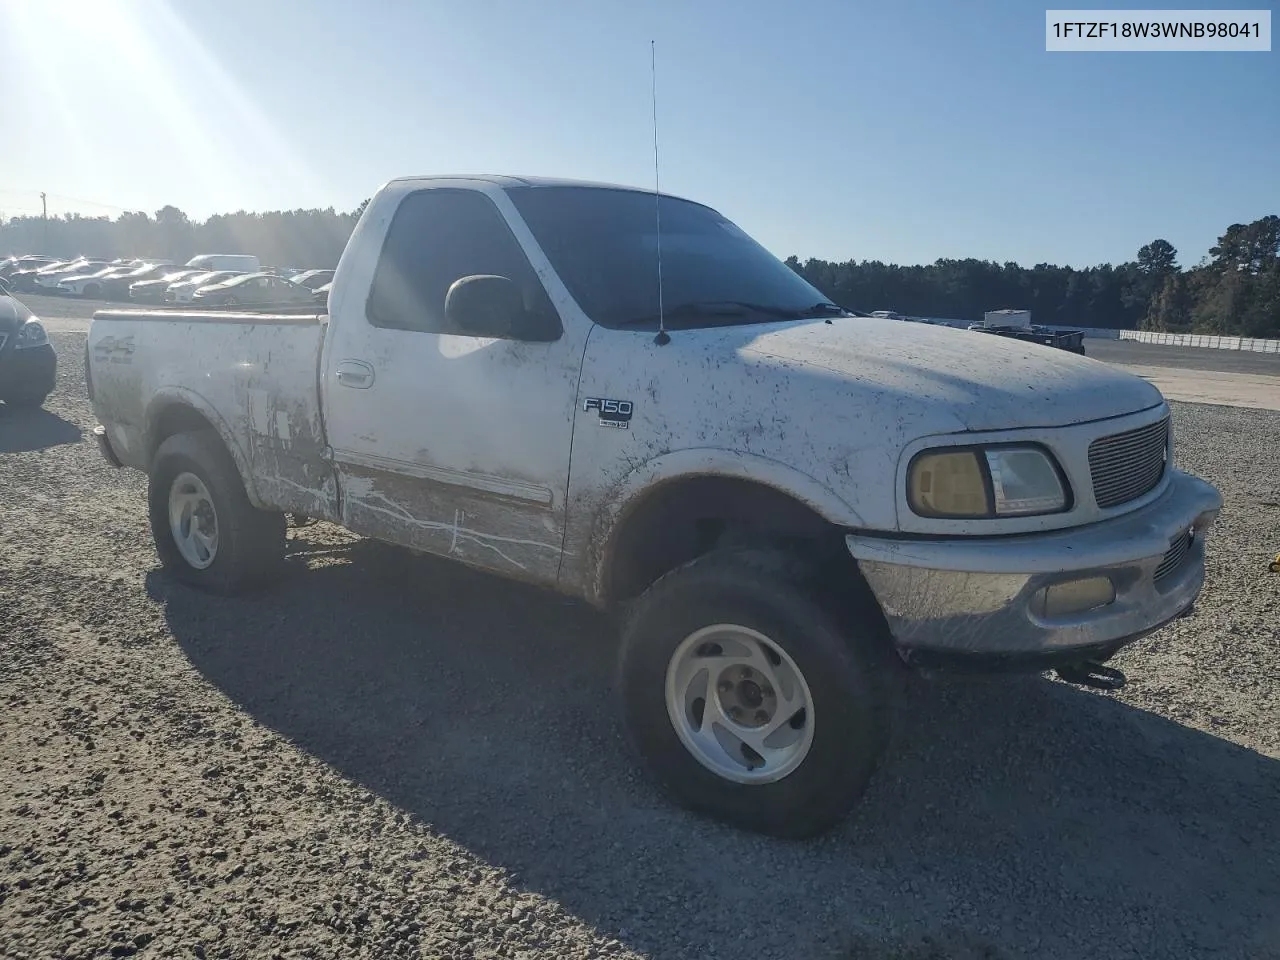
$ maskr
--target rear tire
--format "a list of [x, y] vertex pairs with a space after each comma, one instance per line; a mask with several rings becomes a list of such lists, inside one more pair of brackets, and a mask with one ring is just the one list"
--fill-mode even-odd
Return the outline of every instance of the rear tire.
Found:
[[833, 601], [823, 599], [806, 567], [782, 552], [736, 549], [711, 552], [664, 576], [642, 596], [626, 624], [620, 653], [617, 686], [628, 736], [643, 765], [670, 799], [693, 811], [759, 833], [796, 839], [818, 835], [839, 823], [862, 796], [883, 751], [888, 729], [888, 641], [882, 619], [875, 615], [843, 616]]
[[257, 509], [249, 501], [235, 463], [216, 432], [208, 429], [169, 437], [158, 448], [149, 473], [148, 498], [151, 529], [158, 554], [166, 571], [177, 579], [198, 588], [221, 594], [242, 593], [268, 584], [282, 573], [285, 548], [284, 514]]

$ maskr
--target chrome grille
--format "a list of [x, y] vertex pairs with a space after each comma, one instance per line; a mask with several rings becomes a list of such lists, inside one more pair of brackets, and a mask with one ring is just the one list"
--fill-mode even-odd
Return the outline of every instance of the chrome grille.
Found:
[[1166, 579], [1180, 569], [1189, 552], [1194, 539], [1194, 531], [1188, 531], [1177, 538], [1177, 539], [1163, 557], [1154, 574], [1153, 580], [1157, 587]]
[[1169, 432], [1169, 420], [1167, 416], [1159, 422], [1093, 441], [1089, 448], [1089, 463], [1096, 502], [1100, 508], [1109, 508], [1131, 501], [1151, 491], [1159, 482], [1165, 471]]

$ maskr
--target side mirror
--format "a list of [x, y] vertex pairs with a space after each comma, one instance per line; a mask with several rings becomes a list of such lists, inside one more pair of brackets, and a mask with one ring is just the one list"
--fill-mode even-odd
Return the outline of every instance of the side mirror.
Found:
[[515, 334], [526, 314], [523, 298], [516, 284], [508, 278], [494, 275], [473, 275], [458, 279], [450, 287], [446, 295], [444, 308], [446, 322], [454, 329], [469, 335], [508, 338]]

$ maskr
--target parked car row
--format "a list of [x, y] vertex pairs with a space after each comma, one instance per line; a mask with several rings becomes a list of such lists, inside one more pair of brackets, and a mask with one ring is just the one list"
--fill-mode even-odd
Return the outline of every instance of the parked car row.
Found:
[[81, 257], [65, 261], [43, 256], [14, 256], [0, 262], [0, 276], [14, 292], [28, 292], [147, 303], [179, 303], [199, 305], [220, 305], [325, 302], [333, 269], [261, 269], [257, 256], [234, 254], [202, 254], [179, 266], [166, 259], [121, 259], [110, 261]]

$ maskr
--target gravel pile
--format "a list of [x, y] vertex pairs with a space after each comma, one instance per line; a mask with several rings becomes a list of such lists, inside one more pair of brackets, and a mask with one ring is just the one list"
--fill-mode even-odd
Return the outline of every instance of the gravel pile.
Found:
[[739, 958], [1280, 957], [1280, 578], [1264, 571], [1280, 544], [1280, 413], [1177, 405], [1178, 460], [1221, 486], [1227, 504], [1209, 547], [1209, 583], [1198, 612], [1119, 657], [1132, 682], [1120, 695], [1089, 693], [1042, 677], [916, 685], [902, 706], [893, 750], [856, 818], [822, 840], [798, 845], [744, 835], [671, 809], [636, 773], [623, 749], [608, 689], [615, 642], [606, 622], [577, 604], [317, 526], [291, 534], [292, 574], [268, 596], [220, 600], [179, 588], [160, 576], [145, 524], [142, 476], [107, 468], [88, 437], [93, 418], [83, 397], [82, 334], [56, 332], [61, 386], [42, 414], [0, 414], [0, 956], [31, 958], [150, 957], [584, 957]]

